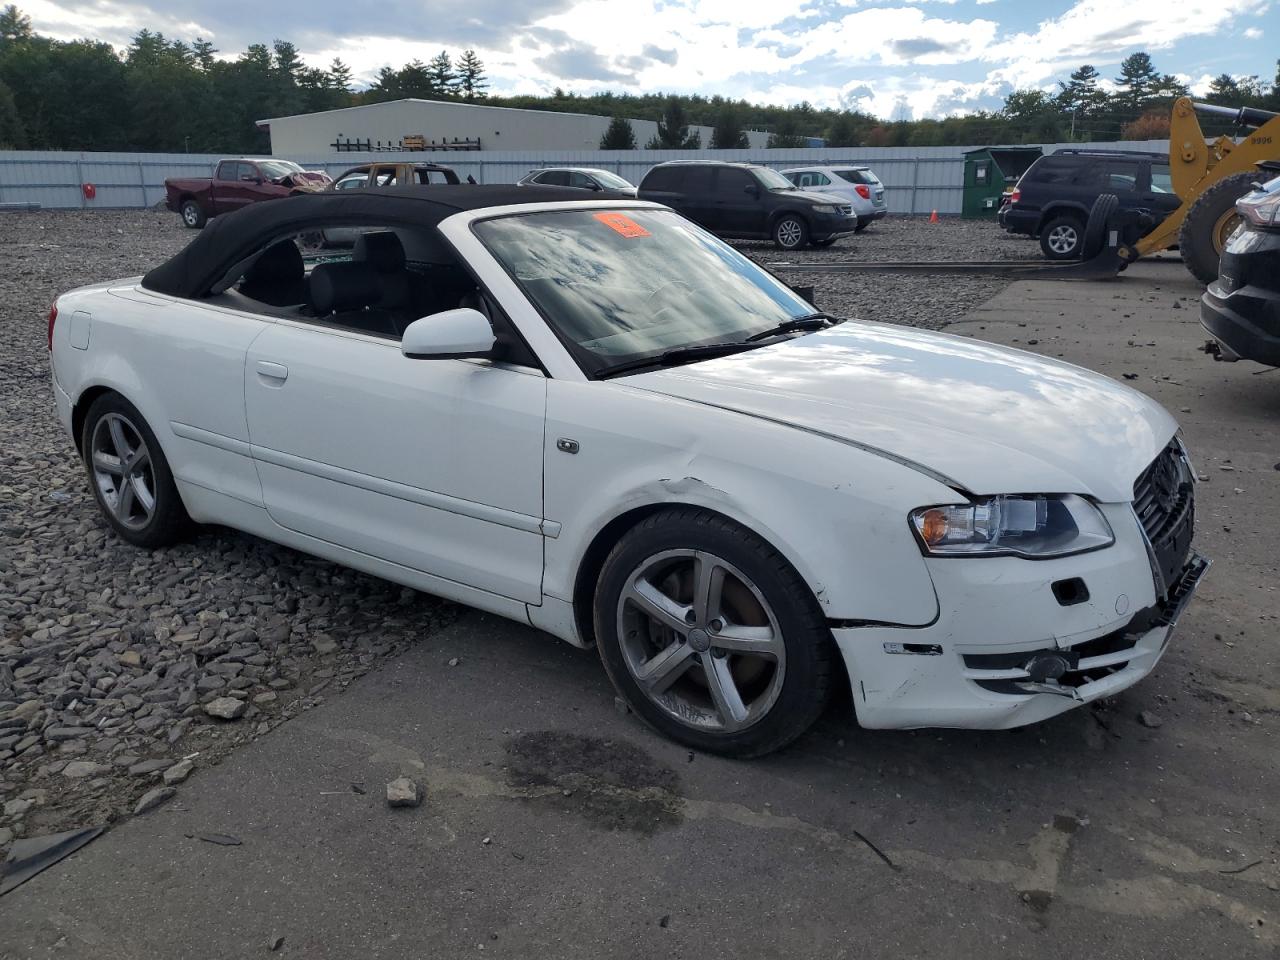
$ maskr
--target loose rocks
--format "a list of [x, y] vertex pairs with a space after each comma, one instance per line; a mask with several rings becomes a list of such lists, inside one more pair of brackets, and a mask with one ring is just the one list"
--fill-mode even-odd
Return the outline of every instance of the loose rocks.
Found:
[[171, 787], [159, 787], [145, 793], [138, 801], [134, 809], [134, 815], [141, 815], [159, 806], [174, 796], [177, 791]]
[[204, 710], [209, 716], [227, 720], [236, 720], [245, 714], [248, 705], [242, 700], [229, 697], [219, 697], [204, 705]]
[[393, 808], [406, 807], [416, 807], [420, 805], [422, 797], [419, 785], [412, 779], [408, 777], [400, 777], [386, 784], [386, 795], [388, 805]]

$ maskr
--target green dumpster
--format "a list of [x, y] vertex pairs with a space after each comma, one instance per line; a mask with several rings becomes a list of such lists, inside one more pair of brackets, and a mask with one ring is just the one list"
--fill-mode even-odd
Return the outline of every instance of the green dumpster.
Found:
[[1040, 147], [989, 147], [966, 152], [962, 210], [962, 216], [966, 218], [994, 218], [998, 212], [1003, 194], [1011, 188], [1031, 164], [1043, 154]]

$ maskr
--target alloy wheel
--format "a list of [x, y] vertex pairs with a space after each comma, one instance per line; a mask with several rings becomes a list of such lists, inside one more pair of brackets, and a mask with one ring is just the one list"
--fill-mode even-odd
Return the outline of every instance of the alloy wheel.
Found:
[[714, 733], [735, 733], [761, 720], [775, 704], [783, 684], [786, 662], [785, 644], [776, 616], [758, 588], [736, 567], [711, 553], [690, 549], [664, 551], [646, 559], [631, 572], [617, 604], [617, 628], [626, 667], [644, 695], [677, 722], [696, 730]]
[[1072, 226], [1062, 224], [1052, 229], [1049, 233], [1047, 240], [1048, 247], [1058, 254], [1067, 254], [1075, 249], [1079, 241], [1078, 231]]
[[796, 220], [788, 218], [780, 223], [777, 228], [777, 238], [782, 247], [789, 249], [795, 247], [800, 243], [802, 232], [802, 225]]
[[182, 214], [184, 221], [188, 226], [193, 227], [197, 224], [199, 216], [197, 208], [191, 204], [186, 204], [183, 209]]
[[156, 509], [156, 482], [150, 453], [140, 431], [128, 418], [112, 411], [102, 416], [95, 425], [90, 445], [91, 466], [95, 483], [103, 503], [115, 519], [129, 530], [140, 530], [148, 525]]

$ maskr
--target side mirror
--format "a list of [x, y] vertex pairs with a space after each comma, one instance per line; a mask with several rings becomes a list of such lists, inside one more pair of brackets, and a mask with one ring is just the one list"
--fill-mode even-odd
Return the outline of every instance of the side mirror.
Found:
[[593, 180], [588, 182], [588, 188], [594, 191], [598, 191], [602, 190], [601, 185]]
[[760, 194], [760, 189], [758, 185], [753, 184], [744, 185], [744, 193], [754, 197], [759, 198]]
[[457, 308], [426, 316], [411, 323], [404, 332], [401, 345], [403, 355], [412, 359], [456, 359], [485, 357], [490, 355], [495, 344], [495, 338], [489, 321], [483, 314], [473, 308]]

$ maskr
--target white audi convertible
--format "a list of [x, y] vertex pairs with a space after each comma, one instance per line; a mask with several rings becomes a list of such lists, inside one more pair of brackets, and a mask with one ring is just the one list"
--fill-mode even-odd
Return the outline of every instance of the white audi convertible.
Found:
[[[661, 205], [579, 191], [466, 185], [376, 189], [273, 200], [213, 221], [186, 249], [145, 276], [78, 289], [57, 298], [48, 320], [55, 400], [106, 520], [123, 539], [145, 548], [171, 543], [195, 522], [224, 524], [431, 593], [523, 621], [579, 646], [595, 645], [617, 691], [657, 730], [698, 749], [745, 757], [784, 746], [815, 721], [837, 685], [849, 684], [858, 722], [869, 728], [1006, 728], [1041, 720], [1128, 687], [1153, 669], [1208, 562], [1192, 552], [1194, 477], [1171, 416], [1143, 395], [1081, 368], [967, 339], [825, 315], [751, 260]], [[317, 245], [326, 235], [355, 238], [348, 248]]]

